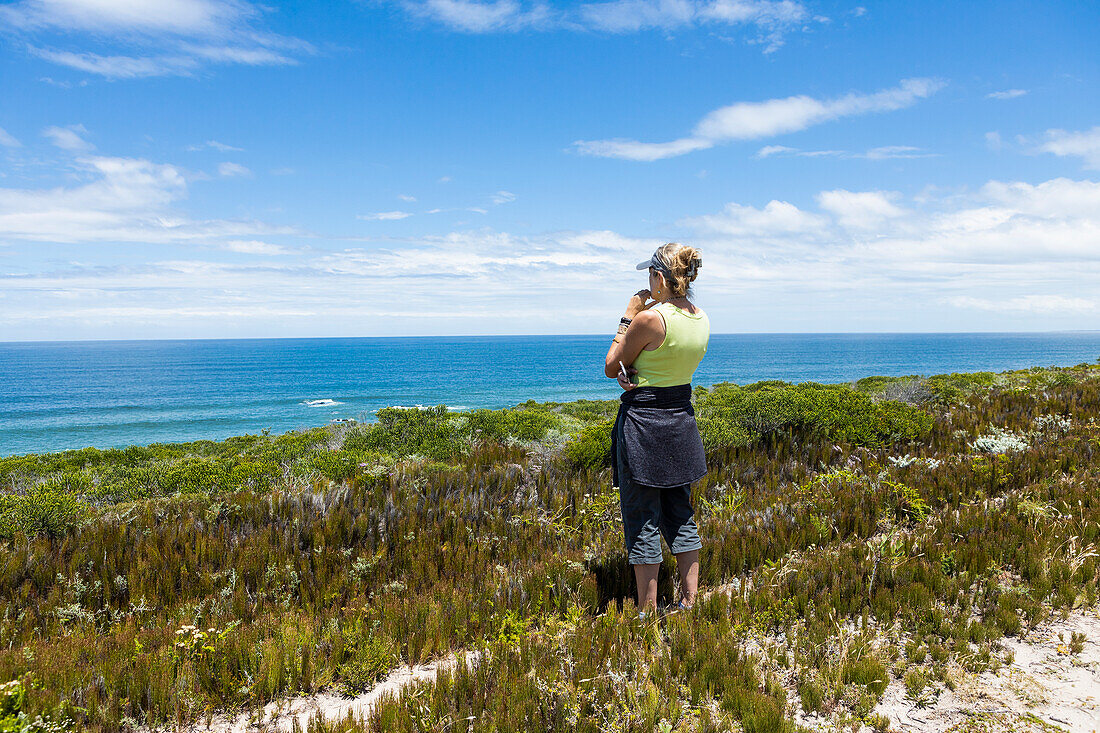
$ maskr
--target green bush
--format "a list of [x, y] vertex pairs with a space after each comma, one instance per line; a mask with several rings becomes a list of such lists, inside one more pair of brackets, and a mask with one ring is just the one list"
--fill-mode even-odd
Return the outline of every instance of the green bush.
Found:
[[535, 409], [505, 409], [501, 410], [479, 409], [462, 414], [466, 420], [464, 433], [472, 438], [490, 439], [503, 442], [510, 437], [529, 441], [543, 439], [549, 430], [559, 422], [552, 413]]
[[375, 451], [398, 455], [410, 455], [415, 454], [438, 460], [454, 459], [468, 443], [459, 433], [454, 422], [454, 416], [449, 415], [444, 404], [427, 408], [408, 408], [388, 407], [377, 411], [378, 423], [361, 427], [345, 437], [343, 448], [349, 451]]
[[610, 466], [612, 458], [611, 453], [611, 432], [614, 426], [615, 420], [608, 420], [585, 426], [577, 437], [569, 441], [564, 448], [564, 453], [568, 461], [574, 465], [592, 470], [599, 470]]
[[774, 381], [765, 381], [742, 387], [728, 383], [715, 384], [710, 390], [696, 392], [696, 415], [705, 446], [709, 448], [724, 445], [746, 445], [758, 437], [775, 432], [791, 432], [876, 448], [900, 440], [912, 440], [927, 434], [933, 424], [931, 415], [915, 407], [899, 402], [889, 401], [877, 402], [845, 385], [825, 385], [809, 382], [796, 385]]
[[343, 633], [345, 661], [337, 670], [341, 686], [346, 693], [358, 693], [367, 691], [397, 663], [398, 657], [393, 644], [389, 640], [374, 633], [360, 619], [351, 622]]
[[995, 375], [991, 372], [976, 372], [974, 373], [955, 373], [939, 375], [928, 378], [925, 384], [941, 403], [954, 403], [979, 391], [988, 389], [995, 384]]
[[378, 453], [363, 453], [345, 450], [322, 450], [312, 455], [309, 461], [309, 467], [331, 480], [340, 481], [354, 477], [360, 470], [359, 464], [376, 460]]
[[56, 537], [64, 534], [88, 514], [87, 505], [75, 495], [59, 490], [56, 486], [40, 485], [22, 495], [0, 495], [0, 538], [10, 538], [19, 533], [30, 535], [44, 535]]
[[889, 678], [886, 666], [883, 662], [872, 656], [867, 656], [846, 664], [842, 678], [845, 684], [856, 684], [864, 686], [867, 690], [877, 701], [885, 691]]
[[21, 680], [16, 679], [0, 685], [0, 733], [21, 733], [29, 728], [26, 715], [24, 711], [26, 704], [26, 692]]

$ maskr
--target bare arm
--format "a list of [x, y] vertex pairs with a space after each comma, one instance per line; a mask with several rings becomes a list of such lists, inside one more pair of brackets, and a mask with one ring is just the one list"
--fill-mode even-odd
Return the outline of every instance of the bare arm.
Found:
[[645, 309], [644, 297], [648, 296], [648, 291], [641, 291], [633, 297], [628, 305], [626, 317], [633, 319], [626, 332], [618, 337], [618, 341], [612, 341], [605, 360], [605, 376], [615, 378], [620, 370], [619, 363], [620, 359], [626, 367], [630, 367], [641, 351], [650, 345], [659, 345], [664, 339], [664, 322], [658, 314]]

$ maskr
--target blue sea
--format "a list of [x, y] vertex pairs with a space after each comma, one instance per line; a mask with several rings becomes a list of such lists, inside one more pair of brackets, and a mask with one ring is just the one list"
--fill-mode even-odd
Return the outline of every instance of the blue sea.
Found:
[[[269, 430], [274, 433], [326, 424], [341, 417], [370, 421], [381, 407], [444, 404], [455, 410], [512, 406], [531, 399], [542, 402], [616, 398], [621, 392], [614, 380], [603, 377], [603, 361], [611, 336], [505, 336], [0, 343], [0, 455], [220, 438]], [[905, 375], [1071, 365], [1100, 359], [1100, 332], [945, 334], [714, 334], [693, 382], [699, 386], [729, 381], [741, 384], [767, 379], [837, 383], [874, 375]]]

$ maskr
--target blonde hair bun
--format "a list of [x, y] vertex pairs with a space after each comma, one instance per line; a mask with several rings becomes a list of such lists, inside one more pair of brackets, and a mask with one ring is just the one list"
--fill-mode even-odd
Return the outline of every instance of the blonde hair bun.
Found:
[[669, 242], [658, 249], [662, 260], [666, 262], [673, 277], [673, 282], [669, 283], [675, 297], [684, 297], [688, 295], [690, 283], [695, 280], [702, 265], [702, 259], [700, 251], [693, 247], [674, 242]]

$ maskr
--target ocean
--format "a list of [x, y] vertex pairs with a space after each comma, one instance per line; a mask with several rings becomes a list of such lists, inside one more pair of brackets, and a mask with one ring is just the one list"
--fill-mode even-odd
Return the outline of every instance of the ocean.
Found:
[[[614, 380], [603, 376], [601, 360], [611, 340], [609, 336], [507, 336], [54, 342], [0, 343], [0, 456], [95, 446], [100, 448], [227, 437], [269, 430], [272, 434], [325, 424], [346, 417], [369, 422], [380, 407], [444, 404], [455, 410], [512, 406], [532, 399], [540, 402], [616, 398], [621, 391]], [[948, 372], [999, 371], [1037, 366], [1066, 366], [1100, 359], [1100, 331], [1090, 332], [949, 334], [713, 334], [693, 383], [702, 386], [727, 381], [743, 384], [768, 379], [837, 383], [874, 375], [929, 375]]]

